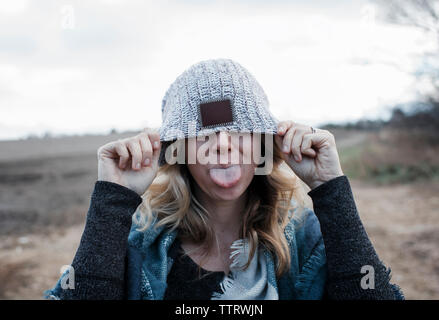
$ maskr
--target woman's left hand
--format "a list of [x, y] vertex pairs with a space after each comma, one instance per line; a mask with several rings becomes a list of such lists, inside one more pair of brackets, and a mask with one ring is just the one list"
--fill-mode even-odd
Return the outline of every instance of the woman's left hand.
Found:
[[343, 175], [333, 134], [326, 130], [320, 129], [315, 129], [315, 133], [312, 133], [311, 126], [296, 123], [292, 121], [283, 121], [278, 124], [278, 133], [275, 137], [275, 142], [283, 152], [284, 159], [298, 177], [308, 185], [312, 189], [332, 179]]

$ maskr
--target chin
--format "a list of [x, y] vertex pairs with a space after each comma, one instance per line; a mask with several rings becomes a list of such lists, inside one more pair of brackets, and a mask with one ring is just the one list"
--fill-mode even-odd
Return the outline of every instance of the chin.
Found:
[[211, 190], [211, 194], [215, 196], [218, 199], [231, 201], [229, 200], [235, 200], [240, 198], [245, 191], [245, 190], [244, 186], [240, 183], [238, 183], [238, 184], [232, 187], [226, 188], [221, 187], [215, 184], [213, 184], [212, 188], [209, 190]]

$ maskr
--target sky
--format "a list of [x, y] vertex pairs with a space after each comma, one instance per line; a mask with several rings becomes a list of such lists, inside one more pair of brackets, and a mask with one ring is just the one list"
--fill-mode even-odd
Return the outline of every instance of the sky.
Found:
[[161, 101], [166, 90], [176, 77], [193, 64], [202, 60], [216, 58], [230, 58], [240, 63], [254, 75], [266, 92], [273, 114], [278, 118], [316, 126], [328, 122], [340, 123], [361, 118], [372, 119], [389, 117], [389, 106], [414, 100], [420, 85], [412, 74], [419, 66], [419, 58], [425, 50], [431, 50], [436, 44], [428, 36], [413, 28], [391, 25], [380, 19], [380, 6], [365, 0], [316, 1], [258, 0], [208, 1], [89, 0], [85, 1], [14, 0], [0, 2], [0, 140], [17, 139], [32, 136], [95, 133], [108, 133], [112, 128], [120, 131], [141, 129], [145, 127], [159, 127], [161, 123]]

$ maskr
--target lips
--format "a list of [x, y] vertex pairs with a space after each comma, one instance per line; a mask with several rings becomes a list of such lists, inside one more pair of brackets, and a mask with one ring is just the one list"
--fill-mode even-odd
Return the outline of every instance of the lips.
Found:
[[210, 177], [214, 183], [221, 187], [226, 188], [230, 188], [236, 185], [239, 181], [242, 174], [240, 165], [220, 165], [217, 167], [209, 169], [209, 173]]

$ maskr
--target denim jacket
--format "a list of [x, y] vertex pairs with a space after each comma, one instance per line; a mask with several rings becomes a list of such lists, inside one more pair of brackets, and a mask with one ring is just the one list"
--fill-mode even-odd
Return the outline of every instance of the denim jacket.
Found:
[[[269, 252], [264, 251], [267, 258], [268, 282], [277, 289], [280, 300], [303, 299], [322, 299], [326, 278], [326, 263], [325, 250], [318, 220], [312, 209], [306, 208], [295, 213], [285, 229], [285, 235], [290, 249], [291, 261], [291, 267], [288, 272], [278, 279], [275, 272], [275, 260]], [[168, 232], [163, 225], [155, 229], [154, 224], [144, 232], [136, 231], [137, 225], [133, 224], [129, 233], [125, 273], [125, 299], [138, 300], [162, 300], [165, 294], [167, 277], [172, 266], [173, 260], [169, 255], [169, 249], [178, 234], [176, 230]], [[58, 299], [62, 290], [61, 285], [62, 278], [68, 275], [68, 269], [60, 278], [53, 288], [45, 292], [45, 298], [52, 299]]]
[[[326, 277], [326, 262], [324, 246], [317, 217], [311, 209], [307, 208], [297, 214], [296, 212], [285, 229], [285, 235], [290, 248], [291, 262], [291, 268], [278, 280], [275, 271], [275, 261], [269, 251], [264, 251], [267, 258], [268, 282], [278, 290], [279, 300], [302, 299], [322, 299]], [[129, 242], [127, 256], [127, 278], [126, 289], [127, 299], [142, 299], [159, 300], [163, 299], [165, 293], [167, 277], [173, 262], [168, 253], [171, 246], [177, 235], [177, 231], [166, 232], [163, 226], [156, 228], [149, 228], [145, 233], [134, 230], [137, 226], [133, 225], [129, 237]], [[145, 255], [149, 259], [144, 259]]]

